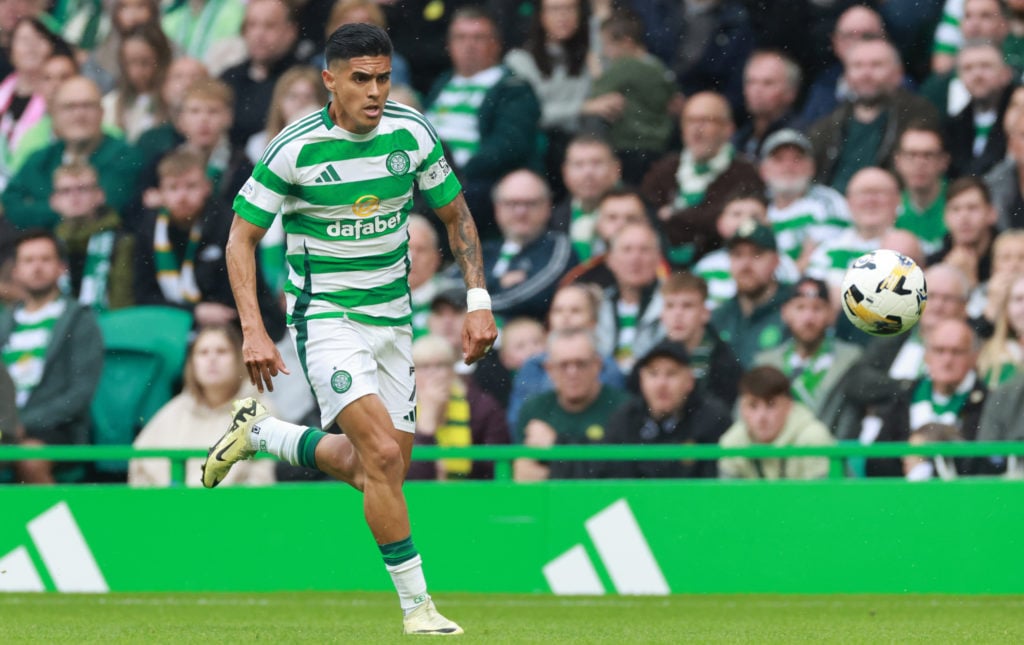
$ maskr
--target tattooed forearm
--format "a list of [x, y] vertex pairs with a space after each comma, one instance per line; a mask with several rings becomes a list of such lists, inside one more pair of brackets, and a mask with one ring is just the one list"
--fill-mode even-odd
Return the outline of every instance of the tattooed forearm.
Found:
[[438, 210], [438, 214], [445, 223], [448, 235], [451, 251], [463, 274], [467, 288], [485, 288], [485, 282], [481, 247], [478, 232], [468, 207], [461, 196], [450, 204]]

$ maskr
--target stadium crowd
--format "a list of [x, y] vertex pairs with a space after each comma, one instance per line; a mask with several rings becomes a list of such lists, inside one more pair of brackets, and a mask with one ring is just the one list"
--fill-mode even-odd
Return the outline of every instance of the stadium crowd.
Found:
[[[137, 447], [206, 447], [221, 434], [231, 399], [250, 394], [224, 258], [234, 199], [272, 141], [325, 105], [322, 46], [328, 33], [351, 21], [387, 26], [394, 42], [391, 98], [425, 113], [445, 147], [481, 233], [488, 289], [502, 335], [494, 351], [473, 367], [459, 361], [465, 288], [423, 203], [411, 204], [408, 250], [418, 401], [416, 442], [441, 446], [700, 443], [726, 446], [1024, 439], [1024, 25], [1024, 0], [680, 0], [491, 0], [482, 5], [454, 0], [0, 0], [0, 298], [7, 305], [0, 316], [0, 442], [77, 445], [94, 441], [93, 398], [103, 373], [102, 318], [114, 311], [155, 304], [190, 312], [193, 330], [177, 394], [137, 432]], [[839, 286], [852, 259], [877, 248], [897, 249], [925, 267], [929, 303], [919, 324], [906, 334], [878, 340], [858, 331], [839, 313]], [[516, 460], [516, 480], [582, 477], [818, 478], [828, 474], [825, 458], [729, 459], [719, 461], [599, 462]], [[260, 247], [260, 309], [286, 361], [297, 362], [285, 325], [286, 297], [295, 274], [284, 231], [300, 222], [277, 218]], [[1019, 473], [1016, 458], [936, 459], [909, 457], [848, 463], [850, 476], [901, 476], [912, 480]], [[159, 460], [139, 460], [114, 473], [32, 459], [0, 466], [0, 481], [125, 481], [139, 485], [167, 483], [170, 467]], [[268, 404], [287, 420], [315, 425], [319, 415], [303, 377], [282, 377]], [[492, 478], [490, 464], [447, 459], [413, 465], [411, 479]], [[256, 462], [227, 484], [319, 478], [295, 467]], [[328, 166], [309, 193], [342, 180]]]

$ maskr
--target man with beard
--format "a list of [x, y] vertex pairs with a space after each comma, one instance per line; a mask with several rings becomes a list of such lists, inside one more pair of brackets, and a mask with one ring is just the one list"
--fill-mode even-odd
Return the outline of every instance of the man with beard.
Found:
[[971, 98], [967, 106], [946, 123], [946, 131], [951, 159], [950, 176], [957, 177], [964, 175], [983, 175], [1006, 156], [1006, 138], [1004, 130], [1003, 119], [1013, 88], [1012, 69], [1004, 62], [1001, 50], [992, 41], [974, 40], [966, 43], [957, 56], [957, 72]]
[[779, 261], [775, 238], [770, 228], [752, 219], [743, 223], [727, 243], [730, 260], [730, 271], [737, 288], [736, 298], [723, 303], [712, 313], [712, 324], [723, 340], [729, 343], [743, 367], [750, 368], [758, 351], [776, 346], [787, 337], [788, 333], [781, 319], [781, 307], [788, 299], [793, 287], [778, 283], [774, 273]]
[[[13, 279], [25, 296], [20, 303], [5, 310], [0, 319], [0, 344], [6, 369], [14, 383], [17, 412], [25, 431], [24, 445], [56, 445], [89, 443], [90, 404], [102, 371], [103, 340], [95, 317], [90, 308], [63, 296], [58, 282], [67, 269], [57, 239], [48, 231], [34, 230], [24, 233], [17, 243], [14, 254]], [[16, 463], [17, 480], [29, 483], [54, 483], [59, 466], [48, 460], [29, 460]]]
[[762, 147], [762, 159], [759, 169], [770, 199], [767, 214], [781, 252], [791, 257], [801, 269], [805, 266], [810, 254], [818, 244], [834, 237], [851, 225], [851, 217], [846, 200], [837, 190], [812, 182], [815, 168], [811, 143], [802, 133], [792, 129], [781, 129], [767, 138]]
[[759, 365], [770, 365], [779, 369], [790, 380], [792, 397], [809, 408], [816, 418], [832, 429], [838, 417], [843, 399], [841, 383], [846, 372], [860, 357], [861, 349], [855, 345], [832, 338], [832, 332], [837, 312], [830, 303], [827, 285], [821, 280], [805, 277], [796, 284], [792, 296], [782, 308], [782, 318], [793, 338], [780, 345], [758, 354], [756, 361]]
[[893, 154], [900, 135], [911, 119], [932, 124], [938, 124], [938, 115], [934, 107], [926, 100], [899, 87], [903, 77], [901, 60], [896, 49], [887, 41], [876, 39], [857, 43], [844, 61], [844, 76], [853, 96], [834, 111], [813, 124], [808, 133], [815, 152], [816, 180], [844, 192], [851, 177], [860, 169], [869, 166], [891, 167]]

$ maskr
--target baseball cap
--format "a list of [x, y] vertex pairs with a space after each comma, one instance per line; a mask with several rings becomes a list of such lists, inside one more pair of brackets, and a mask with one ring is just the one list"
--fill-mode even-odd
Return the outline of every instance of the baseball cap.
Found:
[[727, 242], [727, 247], [731, 249], [737, 244], [743, 242], [750, 243], [763, 250], [776, 251], [777, 247], [775, 236], [770, 227], [753, 219], [749, 219], [742, 222], [734, 234]]
[[435, 295], [431, 301], [430, 306], [431, 312], [441, 305], [445, 305], [457, 310], [465, 311], [467, 308], [466, 293], [464, 289], [456, 288], [444, 290]]
[[829, 303], [829, 290], [827, 284], [820, 279], [808, 276], [802, 276], [793, 286], [793, 290], [789, 298], [791, 300], [803, 297], [816, 298]]
[[809, 139], [799, 131], [789, 128], [785, 128], [777, 131], [768, 136], [761, 145], [761, 158], [765, 159], [780, 147], [788, 145], [797, 147], [806, 154], [811, 154], [813, 149]]
[[638, 369], [642, 368], [652, 360], [660, 357], [669, 358], [683, 365], [689, 365], [690, 361], [689, 354], [684, 345], [679, 342], [664, 339], [658, 343], [638, 360], [634, 368]]

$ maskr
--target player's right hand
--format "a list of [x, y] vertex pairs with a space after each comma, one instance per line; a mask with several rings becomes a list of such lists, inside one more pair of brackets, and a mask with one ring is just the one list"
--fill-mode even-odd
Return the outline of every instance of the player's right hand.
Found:
[[252, 383], [260, 393], [264, 392], [264, 385], [267, 391], [273, 391], [272, 378], [280, 373], [290, 374], [276, 347], [265, 332], [258, 334], [247, 334], [243, 342], [242, 352], [244, 361]]

